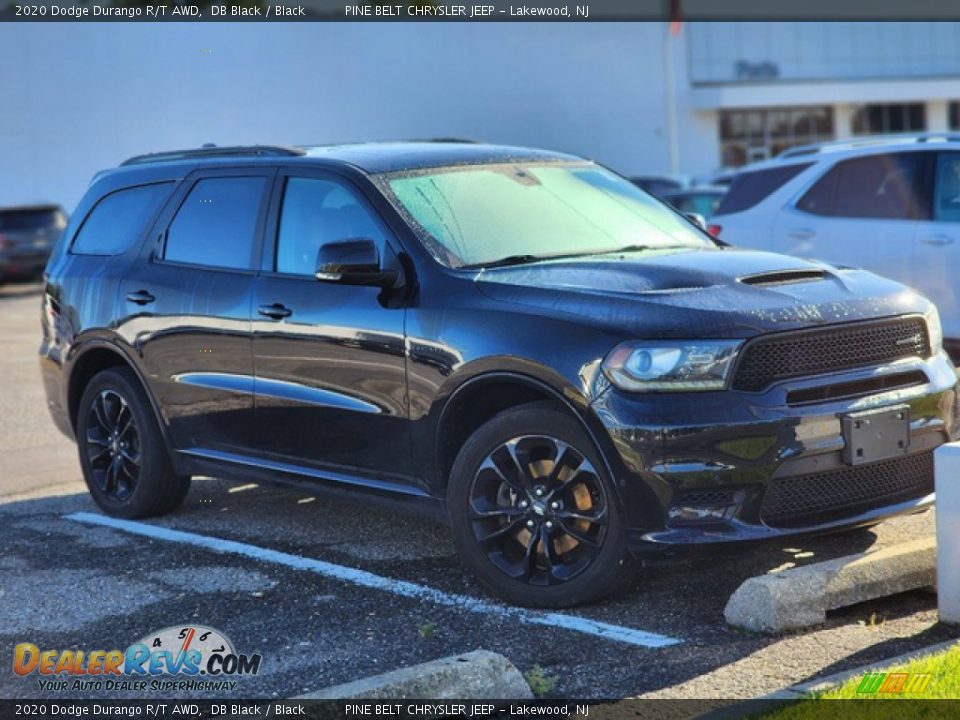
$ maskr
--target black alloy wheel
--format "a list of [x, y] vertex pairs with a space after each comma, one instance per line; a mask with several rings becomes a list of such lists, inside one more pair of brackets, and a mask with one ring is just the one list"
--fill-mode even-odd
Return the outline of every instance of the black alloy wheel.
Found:
[[578, 420], [554, 405], [535, 403], [506, 410], [486, 422], [471, 435], [454, 461], [449, 483], [447, 505], [454, 539], [465, 564], [488, 590], [511, 603], [536, 607], [566, 607], [592, 601], [609, 594], [631, 576], [627, 548], [613, 487], [598, 451]]
[[92, 479], [104, 496], [116, 502], [123, 502], [132, 495], [140, 477], [141, 467], [140, 439], [135, 418], [126, 400], [114, 390], [107, 389], [100, 392], [91, 404], [88, 412], [86, 438], [86, 451], [92, 472]]

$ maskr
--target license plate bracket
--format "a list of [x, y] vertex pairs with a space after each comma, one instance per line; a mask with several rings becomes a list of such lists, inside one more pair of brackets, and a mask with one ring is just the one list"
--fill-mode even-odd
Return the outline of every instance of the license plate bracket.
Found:
[[856, 465], [904, 456], [909, 450], [910, 440], [910, 408], [906, 404], [879, 409], [847, 414], [841, 417], [844, 442], [843, 460], [850, 465]]

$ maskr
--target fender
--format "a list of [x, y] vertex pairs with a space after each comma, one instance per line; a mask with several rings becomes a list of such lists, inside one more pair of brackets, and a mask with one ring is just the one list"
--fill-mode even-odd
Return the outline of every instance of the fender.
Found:
[[[132, 349], [112, 341], [109, 337], [96, 336], [74, 343], [70, 349], [64, 363], [64, 368], [66, 400], [66, 408], [71, 409], [71, 399], [69, 395], [74, 371], [79, 361], [92, 350], [107, 350], [112, 352], [128, 367], [134, 372], [149, 401], [151, 409], [159, 427], [168, 451], [172, 450], [166, 424], [161, 413], [157, 402]], [[75, 419], [71, 414], [70, 421], [75, 432]]]
[[[507, 381], [526, 385], [557, 401], [577, 419], [598, 451], [605, 470], [616, 488], [615, 496], [624, 521], [630, 524], [630, 519], [637, 514], [628, 507], [627, 498], [653, 500], [643, 495], [650, 492], [643, 482], [627, 483], [627, 469], [615, 466], [619, 455], [601, 422], [591, 411], [587, 398], [574, 387], [567, 384], [561, 389], [544, 380], [525, 373], [513, 371], [496, 371], [476, 375], [459, 384], [443, 403], [436, 421], [432, 426], [434, 477], [438, 477], [438, 470], [442, 465], [441, 445], [439, 431], [449, 418], [450, 408], [455, 406], [458, 397], [484, 383]], [[437, 488], [434, 493], [442, 498], [445, 494]]]

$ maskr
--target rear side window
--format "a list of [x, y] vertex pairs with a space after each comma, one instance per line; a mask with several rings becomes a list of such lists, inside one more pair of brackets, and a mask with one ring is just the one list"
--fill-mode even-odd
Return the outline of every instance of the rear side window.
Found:
[[919, 186], [923, 157], [921, 153], [890, 153], [856, 158], [840, 162], [810, 188], [797, 204], [798, 209], [815, 214], [841, 217], [887, 219], [907, 219], [915, 217], [921, 202]]
[[248, 270], [253, 268], [256, 227], [265, 190], [266, 178], [261, 177], [204, 178], [195, 184], [181, 206], [167, 232], [164, 255], [166, 261], [219, 268]]
[[146, 225], [158, 210], [168, 194], [171, 183], [159, 183], [118, 190], [103, 197], [85, 219], [72, 244], [71, 253], [79, 255], [90, 255], [109, 256], [123, 254], [143, 234]]
[[755, 171], [742, 172], [736, 175], [728, 191], [717, 210], [717, 214], [724, 214], [738, 212], [752, 208], [801, 172], [811, 166], [811, 163], [784, 166]]

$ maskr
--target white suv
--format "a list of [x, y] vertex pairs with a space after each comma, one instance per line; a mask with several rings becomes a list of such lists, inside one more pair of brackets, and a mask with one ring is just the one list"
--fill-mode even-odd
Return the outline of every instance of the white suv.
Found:
[[737, 175], [711, 222], [710, 231], [731, 244], [824, 260], [833, 264], [862, 267], [919, 289], [939, 306], [947, 348], [955, 359], [960, 351], [960, 135], [927, 134], [904, 136], [869, 137], [790, 149], [773, 160], [752, 165]]

